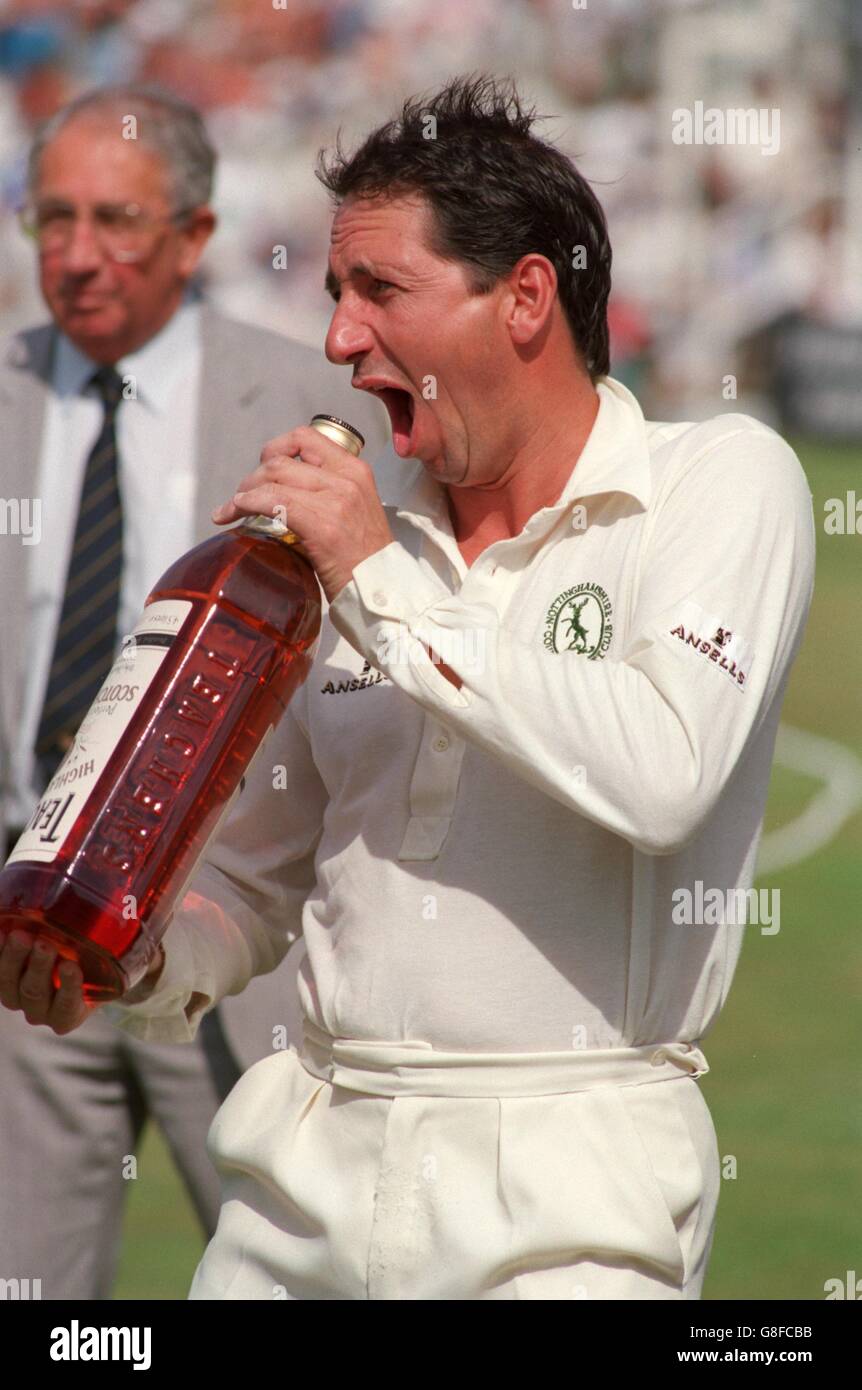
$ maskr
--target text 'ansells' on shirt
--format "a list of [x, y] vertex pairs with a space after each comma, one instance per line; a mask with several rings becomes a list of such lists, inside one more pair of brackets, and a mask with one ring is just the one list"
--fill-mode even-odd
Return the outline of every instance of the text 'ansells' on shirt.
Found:
[[337, 694], [366, 688], [390, 680], [382, 672], [373, 670], [370, 662], [366, 660], [359, 676], [340, 680], [336, 682], [330, 679], [321, 687], [321, 694]]

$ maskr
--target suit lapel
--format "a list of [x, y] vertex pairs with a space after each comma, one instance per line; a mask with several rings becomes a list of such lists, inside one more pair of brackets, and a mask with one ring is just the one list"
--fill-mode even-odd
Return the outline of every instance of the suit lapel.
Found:
[[0, 417], [4, 423], [2, 440], [4, 491], [6, 496], [34, 496], [55, 334], [50, 324], [18, 334], [9, 341], [4, 361], [0, 365]]
[[232, 496], [242, 476], [257, 466], [258, 456], [249, 454], [249, 440], [255, 436], [249, 425], [249, 412], [263, 388], [254, 364], [244, 360], [231, 339], [231, 324], [204, 303], [201, 311], [202, 367], [198, 409], [198, 454], [196, 471], [195, 536], [201, 539], [214, 534], [216, 529], [211, 517], [212, 509]]
[[[0, 364], [0, 439], [4, 499], [35, 498], [38, 486], [37, 476], [55, 333], [50, 324], [16, 334], [8, 341], [4, 359]], [[5, 779], [22, 704], [27, 655], [26, 635], [22, 628], [22, 617], [27, 611], [27, 573], [34, 547], [23, 543], [22, 538], [4, 534], [0, 539], [0, 718], [3, 722], [0, 731], [0, 779]], [[42, 515], [43, 542], [47, 519]]]

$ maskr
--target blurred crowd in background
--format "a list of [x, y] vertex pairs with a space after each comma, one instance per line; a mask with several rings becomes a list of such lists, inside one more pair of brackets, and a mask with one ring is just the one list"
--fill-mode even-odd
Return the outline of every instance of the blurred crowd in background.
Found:
[[[350, 149], [369, 128], [394, 115], [404, 96], [430, 91], [454, 74], [478, 71], [515, 76], [520, 92], [546, 116], [536, 131], [559, 145], [592, 182], [607, 214], [615, 259], [611, 312], [613, 373], [635, 389], [652, 416], [684, 419], [742, 407], [776, 422], [782, 390], [795, 399], [793, 370], [819, 354], [823, 387], [813, 406], [826, 434], [862, 432], [842, 391], [835, 392], [832, 355], [857, 379], [862, 347], [862, 162], [859, 107], [862, 6], [851, 0], [378, 0], [0, 0], [0, 331], [45, 319], [33, 272], [33, 247], [22, 237], [14, 214], [22, 199], [26, 154], [33, 131], [61, 105], [84, 89], [115, 81], [153, 81], [193, 101], [203, 112], [220, 157], [214, 203], [221, 222], [205, 258], [206, 290], [227, 312], [320, 345], [332, 307], [322, 288], [331, 206], [312, 169], [319, 148], [331, 145], [339, 126]], [[711, 106], [780, 112], [780, 147], [772, 154], [755, 144], [677, 144], [672, 137], [675, 110]], [[784, 352], [785, 384], [774, 338], [781, 325], [801, 323], [814, 335]], [[274, 247], [284, 247], [284, 269], [273, 269]]]

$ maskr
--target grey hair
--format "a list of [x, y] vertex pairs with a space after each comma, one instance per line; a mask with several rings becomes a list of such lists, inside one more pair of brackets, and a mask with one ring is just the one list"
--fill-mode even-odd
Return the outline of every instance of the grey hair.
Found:
[[39, 130], [30, 149], [27, 176], [28, 192], [32, 194], [38, 180], [41, 156], [48, 143], [73, 121], [114, 115], [117, 119], [117, 134], [121, 135], [121, 123], [125, 116], [135, 116], [137, 123], [136, 138], [141, 144], [161, 157], [167, 169], [171, 201], [174, 212], [206, 204], [211, 196], [216, 157], [200, 113], [183, 99], [153, 84], [115, 84], [86, 92], [57, 111]]

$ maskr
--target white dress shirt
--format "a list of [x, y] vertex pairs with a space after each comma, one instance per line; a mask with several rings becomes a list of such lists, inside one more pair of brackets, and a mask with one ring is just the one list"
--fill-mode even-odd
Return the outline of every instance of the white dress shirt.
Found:
[[[194, 1036], [203, 1008], [275, 965], [301, 930], [308, 951], [299, 973], [300, 1004], [312, 1021], [336, 1037], [415, 1042], [458, 1052], [535, 1052], [701, 1040], [726, 999], [741, 948], [743, 924], [677, 925], [674, 894], [681, 888], [747, 889], [752, 880], [781, 702], [811, 600], [814, 553], [811, 495], [796, 455], [775, 433], [745, 415], [726, 414], [700, 424], [647, 423], [629, 390], [604, 377], [595, 425], [559, 499], [534, 514], [519, 535], [493, 543], [467, 568], [453, 535], [444, 491], [418, 464], [407, 465], [401, 498], [387, 510], [395, 541], [362, 562], [327, 611], [312, 671], [267, 743], [165, 937], [166, 965], [152, 998], [136, 1006], [110, 1006], [119, 1025], [144, 1038], [184, 1040]], [[428, 657], [424, 641], [463, 679], [457, 690]]]
[[[118, 636], [130, 632], [139, 618], [148, 593], [165, 569], [192, 545], [195, 490], [197, 412], [201, 354], [198, 302], [185, 300], [164, 327], [143, 346], [119, 360], [115, 368], [128, 383], [116, 417], [119, 483], [123, 509], [123, 563]], [[39, 798], [33, 780], [33, 747], [39, 724], [62, 606], [87, 458], [101, 430], [104, 406], [96, 393], [83, 388], [97, 366], [64, 335], [58, 333], [44, 424], [35, 495], [41, 499], [41, 544], [28, 547], [28, 612], [21, 617], [31, 654], [18, 744], [14, 751], [7, 824], [24, 825]]]

